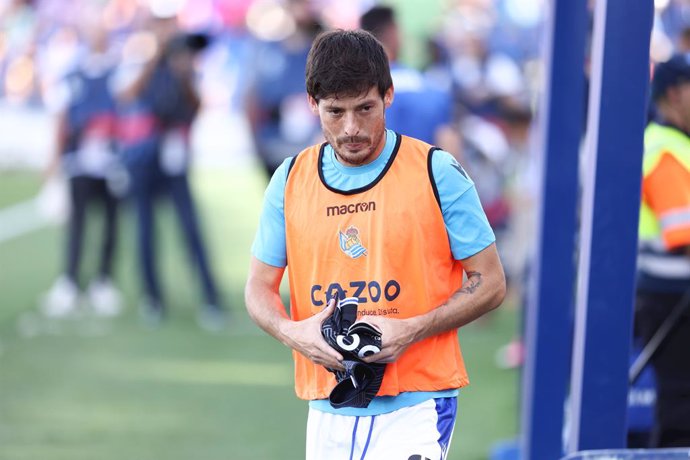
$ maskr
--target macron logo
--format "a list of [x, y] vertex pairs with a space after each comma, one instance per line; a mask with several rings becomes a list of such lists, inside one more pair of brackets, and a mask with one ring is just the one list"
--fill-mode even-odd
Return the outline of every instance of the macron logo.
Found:
[[337, 206], [330, 206], [326, 208], [326, 213], [327, 217], [334, 216], [338, 216], [348, 214], [363, 212], [376, 211], [376, 204], [373, 200], [369, 202], [364, 202], [353, 204]]

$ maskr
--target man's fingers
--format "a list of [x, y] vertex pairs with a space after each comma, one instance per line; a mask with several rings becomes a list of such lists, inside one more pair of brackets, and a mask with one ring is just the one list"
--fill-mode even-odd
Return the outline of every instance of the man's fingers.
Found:
[[330, 349], [328, 350], [324, 350], [324, 354], [323, 365], [330, 368], [335, 369], [342, 370], [345, 368], [342, 364], [342, 357], [334, 350]]
[[377, 353], [367, 356], [361, 360], [365, 362], [365, 363], [369, 363], [382, 362], [385, 358], [386, 354], [382, 351], [382, 352]]
[[[317, 345], [322, 356], [321, 363], [316, 364], [321, 364], [331, 369], [344, 370], [344, 366], [342, 364], [343, 358], [341, 354], [333, 348], [321, 337], [321, 339]], [[332, 315], [336, 305], [336, 298], [331, 298], [325, 308], [315, 316], [320, 323], [322, 323], [328, 319]]]
[[329, 348], [326, 352], [327, 355], [333, 359], [339, 362], [339, 363], [343, 361], [343, 357], [338, 352], [333, 349], [329, 347]]
[[362, 359], [363, 362], [368, 363], [385, 363], [394, 362], [396, 359], [394, 354], [387, 349], [384, 349], [378, 353], [373, 354], [366, 357]]
[[339, 363], [343, 362], [343, 358], [341, 354], [333, 348], [331, 347], [324, 341], [322, 346], [321, 349], [325, 354], [329, 356], [335, 360]]
[[326, 367], [337, 370], [343, 370], [345, 369], [343, 365], [340, 361], [333, 361], [335, 362], [327, 363], [326, 362]]
[[324, 309], [316, 315], [314, 316], [318, 316], [322, 321], [331, 316], [335, 307], [335, 300], [336, 299], [332, 298]]
[[317, 344], [309, 351], [305, 349], [302, 353], [303, 355], [316, 364], [322, 365], [326, 367], [340, 370], [344, 369], [342, 362], [343, 358], [338, 352], [331, 348], [324, 342], [324, 345]]

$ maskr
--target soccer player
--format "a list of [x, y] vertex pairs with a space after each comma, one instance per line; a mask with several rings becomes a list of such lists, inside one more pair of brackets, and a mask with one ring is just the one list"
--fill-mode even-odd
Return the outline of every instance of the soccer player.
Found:
[[[319, 116], [326, 143], [310, 147], [284, 162], [274, 175], [268, 187], [258, 231], [252, 249], [253, 256], [245, 292], [248, 313], [259, 326], [294, 351], [296, 396], [310, 401], [307, 429], [306, 459], [348, 458], [445, 459], [455, 422], [457, 390], [469, 383], [457, 338], [457, 329], [497, 307], [505, 296], [505, 280], [491, 230], [478, 199], [473, 182], [450, 154], [410, 137], [385, 129], [385, 108], [393, 103], [394, 93], [387, 57], [381, 44], [369, 32], [336, 30], [320, 34], [312, 45], [307, 62], [306, 85], [311, 110]], [[364, 359], [367, 363], [387, 363], [382, 385], [368, 407], [332, 408], [327, 397], [337, 382], [327, 369], [343, 370], [343, 356], [322, 339], [321, 324], [334, 312], [335, 299], [350, 296], [358, 299], [360, 318], [381, 331], [382, 350]], [[278, 292], [285, 268], [289, 266], [290, 310], [288, 315]]]

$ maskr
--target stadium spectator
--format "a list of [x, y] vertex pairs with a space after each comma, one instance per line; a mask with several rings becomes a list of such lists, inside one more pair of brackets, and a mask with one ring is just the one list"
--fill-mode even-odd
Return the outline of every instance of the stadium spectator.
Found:
[[111, 85], [115, 58], [109, 51], [107, 37], [102, 31], [92, 27], [84, 27], [86, 49], [78, 61], [79, 65], [66, 76], [62, 89], [63, 109], [57, 118], [58, 133], [56, 141], [56, 155], [48, 169], [48, 175], [52, 174], [60, 162], [69, 183], [70, 212], [67, 230], [66, 260], [64, 272], [55, 282], [43, 300], [42, 309], [48, 316], [62, 316], [75, 311], [80, 303], [80, 265], [85, 242], [85, 227], [89, 211], [97, 204], [102, 207], [104, 222], [98, 274], [90, 283], [87, 292], [90, 305], [97, 314], [109, 316], [117, 314], [121, 307], [120, 295], [112, 281], [113, 258], [117, 239], [118, 199], [113, 188], [113, 175], [118, 170], [115, 151], [116, 131], [116, 116], [115, 103]]
[[[393, 103], [394, 89], [384, 48], [369, 32], [336, 30], [319, 36], [314, 42], [307, 61], [306, 83], [311, 109], [319, 115], [327, 144], [312, 146], [282, 163], [268, 185], [245, 293], [249, 315], [268, 333], [294, 350], [297, 395], [310, 402], [307, 430], [307, 459], [351, 457], [384, 458], [441, 458], [447, 451], [455, 420], [458, 389], [468, 382], [457, 339], [457, 329], [501, 304], [505, 291], [505, 281], [493, 236], [471, 180], [452, 156], [423, 142], [386, 129], [384, 110]], [[332, 408], [327, 398], [336, 382], [326, 368], [343, 370], [343, 357], [322, 338], [321, 325], [335, 310], [335, 295], [359, 297], [361, 318], [381, 331], [382, 351], [363, 359], [367, 362], [388, 363], [379, 392], [367, 407]], [[279, 294], [279, 286], [289, 263], [290, 312], [289, 316]]]
[[679, 308], [684, 309], [651, 359], [657, 382], [656, 421], [652, 442], [654, 447], [690, 447], [690, 362], [687, 358], [687, 352], [690, 347], [690, 311], [685, 303], [690, 283], [690, 178], [690, 91], [690, 62], [687, 55], [677, 55], [655, 67], [652, 83], [652, 97], [656, 104], [657, 120], [650, 123], [645, 130], [645, 149], [643, 167], [642, 200], [639, 233], [638, 273], [635, 324], [636, 331], [647, 344], [662, 325], [674, 318]]
[[382, 44], [389, 58], [391, 74], [395, 91], [396, 102], [386, 110], [386, 123], [389, 128], [443, 148], [457, 156], [460, 143], [457, 131], [452, 125], [452, 97], [449, 91], [444, 91], [434, 85], [418, 70], [402, 64], [398, 61], [401, 45], [401, 36], [393, 8], [389, 6], [374, 6], [363, 14], [360, 19], [361, 28], [373, 34]]
[[684, 27], [681, 31], [678, 37], [676, 50], [679, 54], [686, 53], [690, 52], [690, 27]]
[[152, 325], [160, 323], [167, 310], [156, 267], [154, 228], [154, 205], [158, 195], [163, 194], [172, 200], [186, 241], [192, 263], [198, 271], [203, 290], [204, 302], [198, 313], [198, 322], [203, 328], [215, 330], [223, 326], [225, 315], [209, 262], [188, 180], [188, 171], [190, 160], [189, 141], [190, 129], [200, 105], [194, 85], [193, 63], [196, 53], [205, 47], [208, 39], [204, 36], [178, 33], [174, 19], [166, 18], [153, 18], [150, 25], [157, 41], [154, 54], [119, 91], [121, 106], [121, 133], [122, 155], [131, 176], [132, 194], [136, 208], [140, 264], [146, 296], [140, 309], [146, 322]]
[[285, 30], [290, 32], [286, 37], [276, 37], [258, 38], [251, 53], [252, 59], [248, 64], [247, 87], [245, 97], [245, 108], [256, 152], [269, 179], [284, 159], [314, 142], [319, 130], [318, 120], [309, 110], [304, 84], [304, 71], [309, 48], [314, 38], [322, 29], [314, 11], [307, 0], [289, 0], [285, 3], [287, 23], [274, 33], [280, 34]]

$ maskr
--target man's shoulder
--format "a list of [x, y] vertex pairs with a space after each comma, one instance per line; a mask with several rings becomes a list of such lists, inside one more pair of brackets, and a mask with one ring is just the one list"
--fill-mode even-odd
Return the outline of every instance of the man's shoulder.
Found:
[[645, 175], [658, 168], [663, 158], [668, 156], [672, 157], [684, 168], [690, 170], [690, 138], [687, 133], [680, 129], [673, 126], [652, 122], [646, 127], [644, 140], [645, 150], [643, 164], [643, 168]]
[[400, 139], [400, 148], [406, 151], [415, 151], [424, 156], [427, 160], [432, 162], [432, 167], [435, 168], [453, 167], [460, 166], [457, 160], [453, 155], [437, 146], [436, 146], [418, 138], [404, 134], [396, 133]]
[[419, 150], [427, 153], [438, 150], [438, 148], [431, 144], [423, 140], [416, 137], [395, 131], [394, 131], [398, 137], [400, 148], [413, 149]]
[[291, 176], [291, 172], [295, 169], [293, 168], [310, 163], [318, 163], [318, 158], [323, 148], [328, 144], [324, 143], [319, 144], [314, 144], [305, 148], [295, 155], [285, 159], [276, 172], [276, 174], [281, 174], [284, 179], [285, 183], [287, 183], [287, 178]]
[[322, 149], [329, 144], [323, 143], [319, 143], [308, 146], [291, 158], [291, 164], [294, 165], [297, 161], [301, 162], [312, 159], [320, 154]]
[[440, 190], [466, 190], [475, 184], [474, 183], [459, 161], [450, 153], [441, 149], [433, 151], [433, 157], [431, 162], [431, 166], [434, 179]]

